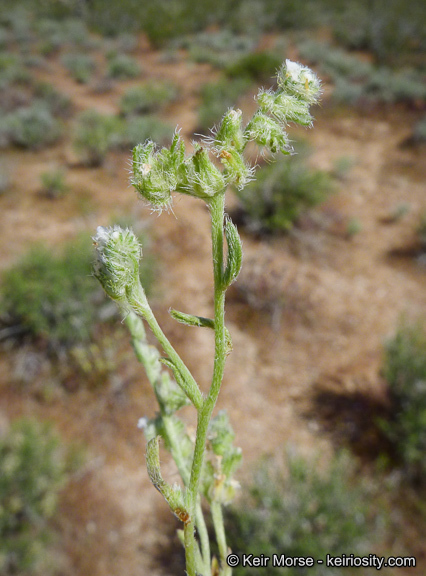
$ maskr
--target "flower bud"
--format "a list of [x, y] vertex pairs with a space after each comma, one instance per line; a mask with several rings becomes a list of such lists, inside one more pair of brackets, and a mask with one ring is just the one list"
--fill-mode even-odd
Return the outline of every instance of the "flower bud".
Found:
[[289, 94], [294, 95], [305, 101], [308, 104], [312, 104], [317, 102], [320, 96], [321, 91], [320, 86], [320, 82], [316, 75], [307, 67], [301, 64], [293, 62], [287, 59], [285, 63], [278, 73], [277, 79], [279, 87]]
[[243, 148], [245, 141], [242, 129], [242, 111], [238, 109], [230, 109], [224, 116], [215, 136], [214, 142], [214, 146], [217, 151], [230, 148], [234, 148], [239, 151]]
[[140, 284], [139, 275], [139, 263], [142, 253], [140, 244], [132, 230], [128, 229], [124, 230], [118, 226], [110, 227], [107, 228], [99, 226], [96, 235], [93, 239], [96, 250], [96, 260], [93, 266], [93, 271], [94, 275], [99, 281], [108, 295], [122, 305], [126, 307], [127, 301], [127, 291]]
[[254, 169], [245, 163], [242, 154], [234, 148], [228, 148], [230, 149], [222, 150], [219, 154], [221, 161], [227, 170], [227, 174], [229, 178], [230, 182], [235, 182], [241, 190], [248, 182], [250, 182], [253, 178]]
[[248, 139], [253, 140], [260, 146], [265, 146], [273, 153], [279, 151], [285, 154], [291, 154], [292, 150], [287, 133], [285, 131], [276, 120], [261, 112], [257, 112], [253, 117], [246, 128], [245, 133]]
[[211, 160], [207, 151], [203, 147], [198, 146], [186, 166], [186, 177], [187, 181], [185, 193], [201, 198], [208, 199], [213, 197], [218, 193], [223, 192], [226, 186], [226, 182], [224, 177], [220, 170], [215, 166]]
[[156, 208], [161, 209], [170, 205], [171, 201], [171, 193], [177, 188], [177, 176], [179, 160], [182, 151], [183, 143], [179, 149], [175, 140], [170, 150], [164, 148], [160, 151], [155, 151], [155, 144], [150, 141], [137, 145], [133, 151], [133, 175], [131, 182], [141, 196]]
[[312, 117], [309, 112], [309, 107], [307, 103], [294, 95], [290, 95], [282, 91], [274, 93], [270, 91], [260, 91], [257, 98], [261, 112], [269, 113], [275, 117], [280, 122], [284, 124], [292, 122], [309, 127], [312, 123]]

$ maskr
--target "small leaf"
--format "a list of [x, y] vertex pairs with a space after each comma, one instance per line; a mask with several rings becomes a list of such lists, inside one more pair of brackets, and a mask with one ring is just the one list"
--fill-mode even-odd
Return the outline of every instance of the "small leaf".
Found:
[[214, 329], [214, 320], [207, 318], [192, 315], [188, 314], [172, 309], [169, 312], [173, 319], [174, 319], [180, 323], [184, 324], [188, 326], [203, 327]]
[[228, 247], [228, 253], [226, 269], [225, 269], [223, 277], [223, 288], [226, 289], [229, 285], [235, 281], [241, 269], [242, 261], [242, 243], [236, 227], [228, 217], [227, 217], [225, 221], [224, 231]]
[[165, 482], [161, 474], [159, 454], [159, 435], [148, 442], [147, 447], [146, 459], [148, 472], [150, 479], [154, 486], [163, 496], [169, 505], [175, 516], [183, 522], [187, 524], [190, 520], [190, 516], [185, 507], [182, 489], [177, 485], [172, 486]]

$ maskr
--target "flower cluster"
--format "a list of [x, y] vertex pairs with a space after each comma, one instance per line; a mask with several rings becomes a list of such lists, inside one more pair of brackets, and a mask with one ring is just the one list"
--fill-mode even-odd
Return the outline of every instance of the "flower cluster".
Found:
[[310, 106], [318, 101], [321, 92], [319, 80], [311, 70], [303, 65], [287, 60], [277, 74], [278, 89], [274, 91], [270, 90], [260, 90], [257, 97], [259, 109], [247, 126], [245, 133], [248, 139], [254, 140], [258, 145], [267, 147], [273, 153], [279, 151], [285, 154], [290, 154], [292, 150], [285, 128], [290, 121], [303, 126], [311, 126], [313, 120], [309, 110]]
[[[313, 121], [308, 108], [318, 100], [320, 93], [320, 82], [309, 68], [287, 60], [277, 75], [278, 90], [274, 91], [270, 90], [261, 90], [257, 97], [259, 108], [244, 130], [241, 110], [230, 109], [224, 116], [219, 126], [204, 147], [194, 143], [194, 152], [189, 157], [185, 157], [185, 145], [176, 132], [170, 148], [163, 148], [159, 151], [150, 140], [135, 147], [133, 154], [133, 175], [131, 181], [138, 193], [156, 209], [161, 210], [170, 206], [173, 192], [179, 192], [201, 198], [208, 202], [218, 194], [223, 193], [231, 183], [241, 189], [253, 179], [254, 168], [247, 163], [243, 154], [247, 143], [251, 140], [275, 153], [279, 151], [285, 154], [291, 154], [292, 150], [286, 130], [287, 123], [291, 122], [310, 127]], [[223, 167], [222, 172], [211, 158], [210, 152], [219, 159]]]

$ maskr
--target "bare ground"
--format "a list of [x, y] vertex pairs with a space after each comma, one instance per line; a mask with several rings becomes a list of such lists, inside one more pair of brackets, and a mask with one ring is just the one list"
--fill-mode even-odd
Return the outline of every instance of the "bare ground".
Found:
[[[290, 443], [307, 453], [329, 452], [339, 430], [341, 440], [359, 441], [366, 454], [370, 450], [362, 428], [369, 424], [355, 415], [345, 422], [335, 413], [344, 408], [338, 403], [325, 414], [336, 424], [331, 428], [324, 419], [321, 398], [332, 406], [336, 398], [348, 398], [355, 412], [365, 416], [365, 399], [386, 408], [386, 386], [380, 376], [384, 339], [393, 333], [402, 314], [414, 320], [426, 314], [425, 268], [416, 257], [414, 231], [418, 214], [426, 208], [424, 173], [420, 150], [404, 149], [399, 145], [410, 134], [411, 113], [332, 114], [324, 109], [308, 137], [314, 148], [312, 165], [329, 170], [338, 157], [349, 156], [355, 163], [340, 185], [340, 190], [287, 237], [258, 240], [243, 234], [245, 260], [242, 274], [228, 294], [227, 321], [235, 346], [227, 364], [224, 384], [217, 408], [226, 407], [245, 457], [241, 480], [247, 477], [251, 465], [263, 454], [279, 452]], [[49, 400], [43, 399], [28, 386], [17, 386], [14, 380], [14, 354], [0, 357], [0, 394], [3, 414], [8, 420], [19, 415], [36, 415], [53, 421], [64, 437], [88, 447], [88, 464], [71, 482], [62, 499], [58, 530], [65, 535], [69, 574], [99, 576], [153, 576], [164, 573], [164, 557], [169, 559], [171, 573], [178, 573], [179, 558], [169, 544], [174, 523], [163, 501], [150, 485], [144, 467], [144, 438], [135, 425], [140, 416], [155, 414], [154, 396], [136, 362], [129, 357], [120, 367], [119, 384], [96, 390], [56, 391]], [[161, 264], [154, 295], [155, 310], [165, 330], [205, 391], [210, 380], [213, 343], [209, 332], [176, 325], [166, 312], [169, 307], [206, 316], [212, 316], [209, 215], [203, 204], [188, 198], [176, 199], [172, 213], [156, 218], [135, 197], [127, 182], [127, 155], [111, 154], [103, 170], [78, 167], [67, 141], [38, 154], [15, 151], [5, 153], [14, 187], [1, 197], [0, 270], [9, 267], [34, 241], [43, 241], [54, 247], [82, 230], [92, 230], [125, 213], [144, 220], [152, 238], [152, 250]], [[146, 77], [171, 78], [181, 84], [181, 99], [164, 115], [188, 137], [196, 126], [197, 87], [213, 76], [208, 67], [180, 61], [168, 63], [141, 43], [139, 51]], [[76, 110], [92, 107], [115, 113], [120, 94], [128, 84], [118, 84], [110, 94], [95, 94], [87, 87], [77, 87], [54, 60], [41, 76], [72, 97]], [[69, 163], [67, 179], [72, 192], [55, 202], [39, 197], [39, 175], [54, 163]], [[403, 201], [412, 207], [405, 217], [390, 223], [392, 211]], [[353, 237], [348, 236], [348, 224], [353, 217], [359, 221], [363, 229]], [[165, 454], [166, 473], [172, 480], [175, 472]], [[420, 540], [414, 547], [419, 557], [425, 553]], [[396, 257], [391, 254], [409, 252], [413, 245], [413, 255]]]

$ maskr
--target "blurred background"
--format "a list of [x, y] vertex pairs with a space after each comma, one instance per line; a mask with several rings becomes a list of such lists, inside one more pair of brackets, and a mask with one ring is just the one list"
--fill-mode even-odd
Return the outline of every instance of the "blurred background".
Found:
[[[234, 342], [218, 407], [227, 409], [244, 457], [239, 498], [226, 512], [230, 546], [236, 553], [322, 557], [343, 554], [416, 557], [416, 568], [383, 568], [387, 576], [426, 574], [425, 510], [426, 444], [426, 202], [424, 153], [426, 149], [426, 4], [421, 0], [345, 0], [201, 0], [15, 0], [0, 7], [0, 574], [58, 576], [172, 576], [184, 573], [183, 553], [175, 535], [176, 524], [166, 505], [150, 484], [145, 469], [145, 441], [137, 419], [156, 414], [155, 399], [113, 304], [106, 299], [91, 274], [92, 237], [98, 225], [132, 225], [143, 243], [142, 280], [161, 325], [205, 391], [211, 376], [213, 344], [210, 334], [176, 325], [166, 312], [171, 307], [202, 316], [211, 316], [213, 303], [208, 210], [192, 198], [175, 199], [172, 212], [156, 217], [135, 195], [128, 182], [132, 147], [148, 138], [167, 145], [177, 125], [187, 143], [208, 133], [230, 106], [240, 106], [247, 121], [256, 108], [257, 87], [273, 87], [276, 69], [287, 58], [309, 65], [323, 81], [324, 95], [312, 130], [289, 129], [297, 155], [284, 158], [252, 154], [251, 162], [259, 166], [256, 180], [241, 192], [229, 192], [227, 209], [242, 234], [245, 256], [242, 274], [228, 292], [226, 321]], [[376, 569], [334, 568], [333, 575], [376, 574]], [[328, 574], [318, 566], [304, 570], [282, 570], [292, 576]], [[164, 475], [175, 482], [176, 470], [164, 452]], [[236, 569], [236, 575], [251, 574], [250, 569]], [[188, 425], [194, 426], [193, 413], [187, 412]], [[262, 568], [265, 576], [277, 569]]]

